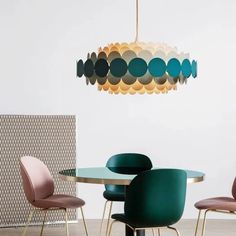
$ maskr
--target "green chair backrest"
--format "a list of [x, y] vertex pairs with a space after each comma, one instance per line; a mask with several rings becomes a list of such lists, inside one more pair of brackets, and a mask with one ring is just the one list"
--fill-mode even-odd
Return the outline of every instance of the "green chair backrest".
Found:
[[[113, 156], [109, 158], [106, 164], [106, 168], [107, 167], [112, 171], [116, 173], [125, 174], [137, 174], [143, 171], [150, 170], [152, 167], [152, 163], [150, 159], [146, 155], [137, 153], [121, 153]], [[124, 193], [124, 186], [116, 185], [105, 185], [105, 189], [109, 191], [115, 192]]]
[[185, 204], [186, 189], [187, 179], [187, 175], [184, 170], [174, 169], [153, 169], [155, 170], [146, 171], [141, 173], [133, 179], [127, 190], [126, 194], [125, 207], [125, 214], [129, 222], [133, 222], [140, 227], [158, 227], [171, 225], [177, 222], [181, 217], [183, 213]]

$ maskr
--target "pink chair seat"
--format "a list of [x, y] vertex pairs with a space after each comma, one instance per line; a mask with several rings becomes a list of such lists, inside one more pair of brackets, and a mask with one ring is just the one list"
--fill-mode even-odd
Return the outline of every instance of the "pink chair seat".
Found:
[[205, 235], [206, 217], [207, 212], [210, 211], [215, 211], [217, 212], [224, 211], [224, 213], [232, 214], [234, 212], [235, 215], [236, 211], [236, 177], [235, 179], [232, 188], [232, 196], [234, 197], [220, 197], [210, 198], [199, 201], [196, 204], [195, 202], [195, 206], [199, 211], [198, 219], [195, 232], [195, 235], [197, 235], [199, 222], [200, 220], [201, 213], [202, 209], [204, 212], [205, 210], [204, 217], [202, 228], [202, 235]]
[[66, 209], [70, 208], [72, 209], [79, 208], [85, 205], [85, 203], [82, 199], [72, 196], [61, 194], [54, 194], [44, 199], [40, 199], [33, 202], [32, 203], [35, 207], [47, 209], [50, 208], [62, 208]]
[[[61, 209], [65, 211], [66, 233], [67, 236], [69, 235], [67, 219], [67, 209], [71, 208], [73, 209], [80, 208], [84, 225], [86, 236], [88, 236], [88, 233], [86, 225], [82, 208], [86, 204], [82, 199], [72, 196], [64, 194], [54, 194], [54, 184], [52, 176], [49, 171], [47, 167], [43, 162], [36, 158], [28, 156], [25, 156], [20, 159], [20, 169], [23, 182], [23, 186], [26, 197], [30, 204], [40, 209], [38, 210], [46, 210], [45, 212], [44, 219], [40, 235], [43, 235], [43, 231], [46, 214], [48, 210], [61, 210]], [[28, 223], [30, 223], [32, 217], [35, 210], [32, 210], [29, 216]], [[25, 236], [28, 225], [27, 223], [22, 235]]]
[[206, 210], [204, 209], [215, 210], [219, 210], [232, 211], [236, 211], [236, 201], [234, 198], [226, 197], [217, 197], [215, 198], [211, 198], [202, 200], [196, 203], [195, 202], [195, 207], [200, 210]]
[[62, 208], [66, 209], [71, 208], [80, 208], [86, 204], [82, 199], [73, 196], [62, 194], [54, 194], [54, 184], [53, 179], [46, 165], [38, 159], [33, 157], [28, 157], [26, 156], [21, 158], [20, 165], [21, 169], [21, 173], [23, 180], [23, 185], [26, 196], [29, 202], [36, 207], [44, 209], [55, 208]]

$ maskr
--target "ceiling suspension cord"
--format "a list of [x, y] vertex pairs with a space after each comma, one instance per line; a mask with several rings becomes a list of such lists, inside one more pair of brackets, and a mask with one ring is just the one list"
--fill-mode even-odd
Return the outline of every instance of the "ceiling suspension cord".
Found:
[[136, 0], [136, 33], [135, 42], [139, 41], [138, 40], [139, 34], [138, 29], [139, 31], [139, 0]]

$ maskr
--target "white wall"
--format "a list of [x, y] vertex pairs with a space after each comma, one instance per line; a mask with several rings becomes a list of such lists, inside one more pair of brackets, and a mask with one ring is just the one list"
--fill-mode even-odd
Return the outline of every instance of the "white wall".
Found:
[[[179, 86], [178, 90], [165, 95], [157, 95], [113, 96], [106, 93], [98, 92], [94, 86], [86, 86], [84, 78], [76, 79], [75, 63], [78, 58], [86, 58], [87, 52], [96, 51], [99, 46], [103, 46], [110, 42], [132, 41], [134, 37], [134, 0], [101, 0], [97, 1], [87, 0], [40, 0], [0, 0], [0, 113], [5, 114], [78, 114], [78, 162], [81, 167], [94, 166], [103, 166], [110, 155], [120, 152], [141, 152], [150, 156], [154, 164], [163, 167], [175, 167], [199, 170], [206, 173], [206, 182], [189, 185], [184, 218], [194, 218], [197, 213], [193, 206], [194, 202], [205, 197], [219, 195], [230, 195], [231, 184], [236, 173], [236, 152], [235, 147], [236, 121], [236, 97], [235, 93], [236, 83], [235, 55], [236, 49], [236, 1], [204, 0], [195, 1], [183, 0], [178, 1], [168, 0], [140, 0], [140, 36], [143, 41], [165, 42], [191, 54], [192, 58], [197, 58], [199, 65], [199, 75], [197, 80], [189, 79], [188, 86]], [[86, 217], [97, 218], [101, 217], [103, 202], [102, 194], [103, 186], [95, 185], [79, 184], [79, 195], [86, 200]]]

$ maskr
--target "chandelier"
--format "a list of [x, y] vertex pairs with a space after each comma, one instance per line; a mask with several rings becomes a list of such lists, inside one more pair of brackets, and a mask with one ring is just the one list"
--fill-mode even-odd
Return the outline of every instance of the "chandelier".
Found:
[[177, 89], [177, 84], [186, 84], [189, 77], [197, 78], [197, 60], [189, 60], [189, 53], [179, 53], [175, 47], [171, 47], [164, 43], [148, 43], [139, 41], [138, 36], [139, 17], [138, 13], [139, 5], [139, 0], [136, 0], [136, 34], [135, 41], [128, 43], [112, 43], [98, 49], [98, 53], [88, 53], [87, 60], [85, 61], [81, 60], [77, 61], [77, 77], [85, 76], [87, 85], [90, 84], [92, 85], [97, 84], [99, 91], [106, 91], [112, 94], [140, 94], [167, 93], [168, 91]]

